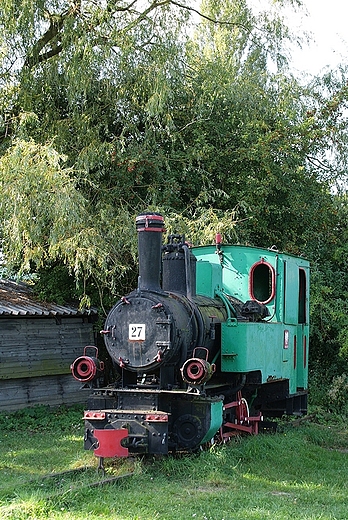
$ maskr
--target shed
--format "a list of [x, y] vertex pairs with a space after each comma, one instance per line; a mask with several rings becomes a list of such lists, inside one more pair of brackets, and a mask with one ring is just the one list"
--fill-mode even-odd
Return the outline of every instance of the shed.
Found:
[[83, 354], [83, 347], [96, 344], [93, 324], [98, 317], [95, 309], [82, 311], [77, 308], [41, 302], [36, 299], [31, 289], [27, 284], [0, 279], [0, 410], [15, 410], [39, 404], [54, 405], [82, 403], [86, 401], [88, 390], [81, 389], [81, 384], [72, 377], [69, 366], [75, 359]]

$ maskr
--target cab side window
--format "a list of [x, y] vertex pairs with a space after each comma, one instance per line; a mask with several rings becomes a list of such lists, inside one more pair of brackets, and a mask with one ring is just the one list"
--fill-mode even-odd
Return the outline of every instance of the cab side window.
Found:
[[249, 293], [252, 299], [257, 301], [261, 303], [268, 303], [274, 298], [275, 292], [275, 274], [273, 266], [263, 260], [255, 263], [251, 268], [249, 276]]

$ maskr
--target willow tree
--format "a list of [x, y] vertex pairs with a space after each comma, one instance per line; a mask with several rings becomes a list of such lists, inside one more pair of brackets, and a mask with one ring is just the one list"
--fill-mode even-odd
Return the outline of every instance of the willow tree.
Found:
[[[311, 150], [319, 120], [308, 115], [303, 90], [286, 72], [285, 46], [290, 37], [278, 13], [253, 13], [245, 0], [208, 0], [195, 9], [190, 2], [163, 1], [71, 0], [3, 0], [0, 7], [1, 91], [1, 184], [12, 195], [2, 199], [1, 210], [4, 251], [8, 262], [17, 270], [49, 270], [63, 263], [81, 282], [82, 291], [91, 287], [119, 292], [133, 283], [134, 235], [132, 222], [136, 212], [146, 207], [161, 208], [172, 217], [178, 213], [183, 226], [193, 218], [207, 228], [203, 210], [212, 205], [225, 219], [225, 229], [231, 236], [237, 228], [240, 240], [289, 245], [295, 250], [306, 219], [312, 218], [311, 205], [307, 212], [301, 188], [291, 197], [291, 189], [305, 179], [307, 192], [312, 193], [317, 184], [302, 167]], [[317, 134], [322, 143], [327, 134], [324, 117]], [[235, 227], [233, 221], [233, 208], [239, 208], [242, 223]], [[193, 13], [198, 32], [188, 31], [189, 15]], [[69, 213], [70, 221], [59, 228], [54, 221]], [[286, 225], [283, 216], [284, 196], [289, 209]], [[26, 220], [15, 231], [14, 215]], [[50, 173], [43, 185], [39, 180], [47, 167]], [[325, 199], [325, 193], [315, 189], [317, 200]], [[49, 196], [37, 193], [40, 186], [44, 186]], [[61, 177], [65, 183], [53, 185]]]
[[[336, 158], [347, 159], [344, 151], [347, 135], [343, 114], [347, 101], [344, 74], [340, 83], [317, 78], [315, 83], [304, 85], [292, 75], [287, 64], [286, 47], [293, 38], [277, 13], [271, 19], [271, 12], [261, 13], [257, 19], [244, 1], [221, 1], [205, 0], [203, 7], [209, 18], [224, 20], [224, 24], [212, 24], [207, 20], [203, 20], [189, 45], [187, 55], [189, 65], [184, 96], [177, 96], [176, 126], [179, 130], [174, 153], [182, 160], [180, 174], [182, 198], [188, 204], [200, 198], [203, 204], [212, 203], [221, 209], [239, 207], [241, 220], [237, 227], [239, 239], [266, 247], [274, 244], [294, 252], [312, 252], [319, 242], [312, 239], [319, 236], [325, 241], [333, 207], [330, 192], [332, 184], [344, 169], [344, 161], [340, 170], [332, 161], [330, 170], [329, 152], [336, 146]], [[319, 209], [322, 218], [315, 218]]]
[[[176, 119], [178, 99], [185, 95], [187, 74], [184, 49], [185, 39], [183, 28], [192, 9], [189, 2], [159, 1], [17, 0], [4, 0], [0, 7], [1, 154], [1, 208], [3, 249], [8, 267], [20, 272], [51, 271], [62, 262], [79, 281], [84, 292], [87, 281], [102, 291], [105, 286], [115, 292], [133, 281], [134, 235], [130, 230], [130, 223], [136, 211], [150, 205], [181, 210], [187, 199], [181, 195], [181, 171], [186, 168], [175, 156], [176, 143], [181, 142], [180, 122]], [[203, 19], [215, 23], [215, 19], [203, 13]], [[239, 17], [232, 23], [241, 24]], [[195, 123], [186, 119], [185, 124]]]
[[0, 168], [2, 192], [1, 206], [3, 250], [8, 267], [20, 272], [35, 272], [54, 268], [62, 262], [79, 281], [84, 293], [86, 280], [101, 290], [106, 286], [113, 292], [122, 284], [127, 285], [127, 272], [132, 277], [132, 261], [134, 257], [134, 235], [128, 225], [138, 208], [142, 209], [156, 198], [157, 186], [165, 191], [166, 185], [152, 150], [155, 146], [155, 133], [168, 132], [164, 103], [169, 94], [170, 84], [180, 72], [178, 35], [189, 9], [172, 6], [170, 1], [128, 2], [112, 1], [22, 0], [15, 2], [5, 0], [0, 7], [0, 85], [0, 117], [2, 158]]

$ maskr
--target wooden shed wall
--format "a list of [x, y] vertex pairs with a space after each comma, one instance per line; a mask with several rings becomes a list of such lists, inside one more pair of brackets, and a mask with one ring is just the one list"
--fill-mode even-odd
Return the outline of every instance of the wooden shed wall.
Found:
[[80, 316], [72, 316], [59, 318], [49, 317], [20, 317], [8, 316], [0, 318], [0, 410], [13, 410], [39, 404], [46, 404], [51, 405], [81, 403], [86, 400], [86, 391], [81, 391], [81, 383], [74, 380], [70, 372], [70, 365], [75, 359], [83, 354], [83, 350], [86, 345], [94, 345], [94, 339], [93, 326], [87, 319]]
[[86, 403], [90, 390], [81, 388], [81, 383], [78, 382], [70, 375], [48, 376], [2, 380], [0, 382], [0, 411], [13, 411], [37, 405], [45, 405], [56, 406], [64, 404], [68, 406], [79, 403]]

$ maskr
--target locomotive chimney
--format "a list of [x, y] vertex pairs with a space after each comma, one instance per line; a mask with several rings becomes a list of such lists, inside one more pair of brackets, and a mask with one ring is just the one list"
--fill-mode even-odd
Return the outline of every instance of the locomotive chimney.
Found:
[[164, 220], [161, 214], [153, 213], [144, 213], [136, 217], [136, 227], [138, 234], [139, 273], [139, 277], [138, 288], [140, 291], [145, 290], [158, 292], [162, 292], [160, 284], [162, 233], [165, 231], [164, 226]]

